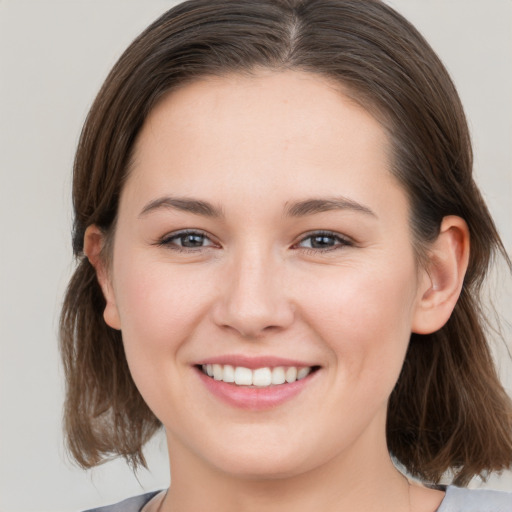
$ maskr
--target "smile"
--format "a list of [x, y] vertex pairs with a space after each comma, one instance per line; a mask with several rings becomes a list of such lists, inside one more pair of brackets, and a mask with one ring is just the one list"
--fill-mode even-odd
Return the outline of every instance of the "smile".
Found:
[[239, 386], [252, 386], [262, 388], [286, 384], [290, 384], [303, 379], [309, 375], [316, 367], [302, 367], [290, 366], [264, 367], [253, 369], [241, 366], [226, 365], [218, 364], [204, 364], [199, 367], [203, 373], [215, 380]]

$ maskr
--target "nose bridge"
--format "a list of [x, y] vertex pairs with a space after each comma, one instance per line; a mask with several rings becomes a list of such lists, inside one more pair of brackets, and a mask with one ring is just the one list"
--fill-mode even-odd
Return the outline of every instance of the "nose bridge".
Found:
[[279, 330], [289, 325], [293, 319], [293, 308], [287, 297], [283, 286], [284, 268], [285, 262], [280, 259], [271, 248], [252, 243], [246, 243], [233, 253], [226, 271], [225, 281], [221, 286], [221, 297], [216, 320], [219, 325], [232, 328], [245, 337], [257, 337], [270, 330]]

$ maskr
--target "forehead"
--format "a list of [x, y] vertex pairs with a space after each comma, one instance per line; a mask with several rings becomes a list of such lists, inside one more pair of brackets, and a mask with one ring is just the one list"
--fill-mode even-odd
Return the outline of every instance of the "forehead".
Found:
[[[315, 135], [322, 138], [327, 130], [336, 130], [347, 124], [354, 128], [364, 128], [368, 135], [376, 135], [384, 143], [385, 136], [378, 122], [353, 97], [357, 96], [347, 87], [321, 75], [294, 70], [280, 71], [263, 69], [249, 73], [235, 73], [204, 78], [180, 87], [170, 92], [153, 108], [144, 125], [138, 144], [152, 128], [176, 129], [182, 132], [192, 128], [198, 135], [202, 133], [211, 136], [230, 134], [234, 138], [265, 137], [278, 143], [284, 139], [307, 136], [312, 141]], [[238, 129], [240, 124], [245, 128], [241, 133]], [[262, 126], [266, 128], [265, 132], [260, 131]], [[282, 130], [286, 122], [286, 131]]]
[[395, 184], [389, 169], [389, 141], [385, 131], [377, 120], [331, 81], [318, 75], [295, 71], [263, 71], [249, 75], [234, 74], [202, 79], [170, 93], [151, 111], [136, 142], [131, 176], [127, 182], [138, 183], [131, 188], [139, 194], [154, 195], [171, 187], [178, 187], [180, 194], [201, 195], [219, 192], [250, 196], [280, 194], [284, 191], [297, 195], [310, 195], [312, 185], [316, 195], [332, 195], [334, 186], [352, 189], [352, 194], [359, 195], [366, 188], [375, 188], [376, 180]]

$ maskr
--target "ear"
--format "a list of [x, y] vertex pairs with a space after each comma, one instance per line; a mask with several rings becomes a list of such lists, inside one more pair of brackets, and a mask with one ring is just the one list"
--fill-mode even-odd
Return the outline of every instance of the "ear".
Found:
[[430, 334], [442, 328], [448, 320], [460, 295], [466, 270], [468, 265], [470, 240], [469, 231], [466, 223], [462, 218], [455, 216], [447, 216], [442, 221], [439, 235], [429, 248], [427, 265], [422, 271], [422, 276], [420, 280], [419, 300], [413, 318], [412, 331], [419, 334]]
[[96, 271], [97, 278], [103, 293], [106, 302], [106, 306], [103, 314], [105, 322], [111, 327], [119, 330], [121, 327], [119, 315], [114, 292], [108, 267], [101, 252], [105, 242], [105, 234], [95, 225], [91, 225], [86, 229], [84, 237], [84, 252], [90, 262]]

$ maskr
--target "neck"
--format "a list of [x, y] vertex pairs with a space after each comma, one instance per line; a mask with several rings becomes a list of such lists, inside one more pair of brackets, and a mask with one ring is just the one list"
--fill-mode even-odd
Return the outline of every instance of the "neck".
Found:
[[189, 454], [184, 458], [179, 445], [170, 444], [172, 483], [161, 512], [192, 512], [205, 509], [211, 512], [254, 512], [264, 510], [268, 512], [308, 512], [312, 510], [327, 512], [343, 511], [360, 512], [378, 511], [383, 512], [409, 512], [409, 485], [405, 477], [395, 469], [383, 442], [380, 448], [369, 446], [363, 452], [356, 450], [352, 453], [344, 453], [309, 471], [294, 475], [283, 475], [263, 478], [252, 475], [234, 475], [220, 470]]

